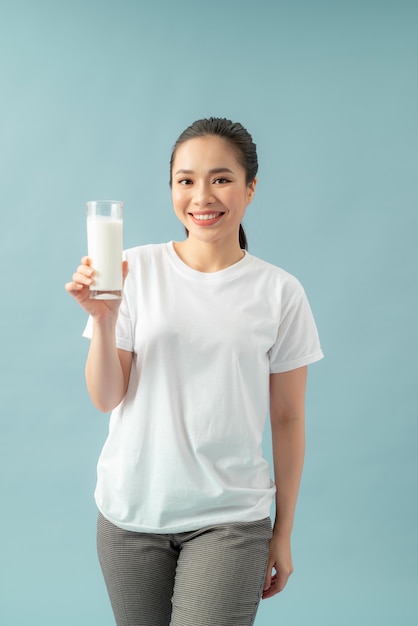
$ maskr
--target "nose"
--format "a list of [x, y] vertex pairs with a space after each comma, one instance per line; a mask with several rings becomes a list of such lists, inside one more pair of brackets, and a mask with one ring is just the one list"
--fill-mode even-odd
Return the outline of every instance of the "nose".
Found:
[[210, 184], [203, 181], [194, 185], [194, 194], [193, 201], [196, 206], [205, 206], [214, 202], [213, 192], [211, 188]]

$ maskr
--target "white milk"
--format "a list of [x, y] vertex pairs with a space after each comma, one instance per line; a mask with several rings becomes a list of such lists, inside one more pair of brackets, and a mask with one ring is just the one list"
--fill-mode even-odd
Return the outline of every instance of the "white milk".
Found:
[[122, 220], [104, 216], [94, 215], [88, 215], [87, 221], [88, 256], [91, 258], [93, 267], [96, 271], [94, 278], [94, 282], [90, 288], [90, 291], [106, 293], [93, 294], [93, 297], [103, 299], [117, 298], [121, 296], [122, 284], [122, 259], [123, 245], [122, 230], [123, 224]]

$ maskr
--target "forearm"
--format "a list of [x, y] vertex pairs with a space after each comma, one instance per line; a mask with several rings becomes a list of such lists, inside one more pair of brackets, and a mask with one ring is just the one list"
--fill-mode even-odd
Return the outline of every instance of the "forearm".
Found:
[[305, 443], [304, 421], [303, 416], [293, 418], [272, 420], [272, 434], [274, 469], [276, 488], [276, 513], [274, 527], [274, 534], [290, 536], [292, 530], [294, 517], [304, 461]]
[[104, 412], [112, 410], [120, 403], [126, 392], [126, 381], [116, 346], [115, 331], [115, 319], [106, 319], [93, 322], [93, 332], [85, 370], [86, 381], [90, 398], [97, 408]]

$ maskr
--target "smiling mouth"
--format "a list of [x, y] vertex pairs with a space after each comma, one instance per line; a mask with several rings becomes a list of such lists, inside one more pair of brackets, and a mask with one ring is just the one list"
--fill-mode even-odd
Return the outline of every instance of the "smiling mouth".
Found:
[[195, 220], [202, 221], [208, 221], [216, 219], [223, 215], [223, 213], [221, 212], [214, 212], [216, 213], [197, 214], [191, 213], [191, 215]]

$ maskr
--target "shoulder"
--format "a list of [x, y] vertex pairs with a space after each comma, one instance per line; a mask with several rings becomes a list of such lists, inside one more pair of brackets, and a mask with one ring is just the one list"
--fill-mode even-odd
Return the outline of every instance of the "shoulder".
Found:
[[251, 262], [250, 266], [254, 275], [254, 279], [261, 280], [266, 283], [269, 287], [273, 289], [289, 295], [294, 294], [300, 294], [304, 293], [303, 287], [297, 277], [280, 267], [253, 255], [249, 255]]
[[128, 263], [129, 271], [126, 279], [124, 291], [128, 298], [136, 297], [139, 289], [143, 289], [153, 287], [159, 283], [158, 278], [164, 273], [167, 262], [167, 244], [162, 243], [160, 244], [148, 244], [134, 247], [124, 250], [124, 258]]
[[160, 243], [158, 244], [148, 244], [129, 248], [124, 251], [124, 257], [129, 261], [133, 261], [139, 260], [143, 261], [162, 258], [164, 257], [167, 245], [166, 243]]
[[124, 250], [124, 257], [128, 262], [130, 273], [136, 275], [143, 275], [150, 271], [160, 271], [166, 264], [168, 259], [168, 255], [167, 251], [168, 245], [167, 243], [160, 243], [156, 244], [148, 244], [134, 247]]

